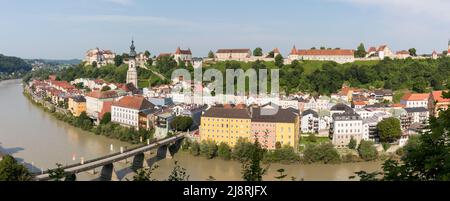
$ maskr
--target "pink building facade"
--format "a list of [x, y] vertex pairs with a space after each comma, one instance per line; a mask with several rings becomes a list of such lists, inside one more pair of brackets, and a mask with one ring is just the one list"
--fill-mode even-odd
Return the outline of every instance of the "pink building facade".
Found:
[[276, 123], [272, 122], [264, 122], [252, 121], [251, 128], [253, 136], [253, 137], [257, 137], [258, 141], [262, 146], [263, 147], [269, 150], [275, 150], [276, 138]]

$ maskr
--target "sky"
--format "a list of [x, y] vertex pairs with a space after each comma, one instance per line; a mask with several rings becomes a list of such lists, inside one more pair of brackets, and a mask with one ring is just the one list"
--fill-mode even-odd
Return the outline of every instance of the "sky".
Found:
[[120, 53], [129, 51], [130, 42], [133, 37], [138, 51], [148, 50], [154, 55], [164, 52], [174, 52], [179, 45], [182, 49], [190, 48], [195, 56], [206, 56], [209, 51], [221, 48], [251, 48], [260, 47], [267, 52], [278, 47], [285, 56], [295, 44], [298, 49], [324, 46], [355, 49], [361, 41], [367, 47], [388, 44], [394, 51], [415, 48], [421, 53], [430, 53], [434, 50], [441, 52], [447, 49], [447, 44], [450, 37], [450, 0], [278, 0], [274, 1], [252, 0], [224, 0], [220, 1], [202, 0], [83, 0], [0, 0], [0, 54], [30, 58], [59, 59], [82, 59], [86, 51], [93, 48], [108, 49]]

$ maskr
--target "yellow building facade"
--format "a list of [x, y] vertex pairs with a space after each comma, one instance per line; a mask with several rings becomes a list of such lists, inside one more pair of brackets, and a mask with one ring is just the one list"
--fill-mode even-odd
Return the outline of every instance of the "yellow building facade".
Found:
[[71, 112], [73, 116], [77, 117], [81, 115], [81, 113], [86, 112], [87, 108], [86, 107], [86, 101], [84, 97], [80, 96], [76, 97], [73, 97], [69, 98], [68, 104], [68, 108], [70, 112]]
[[226, 143], [232, 147], [234, 146], [239, 138], [249, 138], [251, 135], [251, 118], [244, 119], [236, 118], [224, 118], [206, 117], [202, 117], [201, 120], [200, 133], [200, 137], [201, 141], [206, 140], [210, 140], [214, 141], [219, 144], [223, 142]]
[[[200, 133], [200, 141], [209, 140], [215, 141], [218, 145], [223, 142], [228, 144], [231, 148], [235, 146], [239, 138], [243, 138], [252, 141], [255, 139], [255, 135], [258, 131], [252, 129], [252, 113], [246, 109], [228, 109], [217, 107], [213, 107], [204, 113], [201, 118]], [[281, 145], [288, 145], [295, 148], [298, 146], [300, 125], [299, 117], [293, 114], [287, 114], [287, 111], [283, 111], [281, 115], [283, 115], [282, 118], [277, 115], [267, 118], [267, 121], [261, 121], [264, 122], [271, 122], [275, 123], [275, 136], [276, 141], [281, 143]], [[255, 127], [253, 124], [253, 128], [261, 129], [265, 126], [261, 126]], [[258, 116], [259, 120], [261, 120], [261, 116]], [[290, 116], [287, 119], [286, 116]]]

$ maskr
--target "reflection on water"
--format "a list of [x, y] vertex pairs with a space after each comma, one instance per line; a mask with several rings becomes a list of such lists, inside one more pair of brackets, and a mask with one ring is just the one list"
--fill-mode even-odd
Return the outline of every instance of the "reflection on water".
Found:
[[[114, 152], [118, 152], [121, 146], [132, 146], [129, 144], [88, 133], [58, 120], [34, 105], [23, 96], [20, 80], [0, 82], [0, 119], [0, 146], [3, 147], [0, 151], [11, 154], [19, 160], [27, 162], [29, 168], [32, 163], [36, 166], [45, 170], [54, 167], [57, 162], [64, 165], [78, 162], [82, 156], [87, 160], [111, 153], [109, 145], [114, 144]], [[208, 160], [202, 157], [194, 157], [187, 153], [179, 153], [172, 159], [166, 159], [158, 162], [159, 167], [153, 175], [156, 179], [161, 180], [166, 179], [172, 169], [174, 160], [179, 161], [181, 166], [186, 168], [191, 180], [205, 181], [210, 175], [219, 180], [229, 181], [241, 179], [241, 167], [239, 163], [234, 161]], [[380, 169], [380, 164], [376, 162], [366, 163], [345, 164], [337, 165], [282, 165], [274, 164], [270, 166], [269, 171], [263, 180], [273, 180], [277, 169], [284, 168], [288, 176], [286, 180], [293, 176], [299, 179], [312, 180], [346, 180], [356, 172], [361, 170], [374, 171]], [[133, 176], [127, 167], [130, 165], [117, 163], [115, 166], [120, 178]], [[77, 175], [79, 180], [89, 180], [99, 177], [85, 173]], [[72, 161], [72, 156], [76, 156], [76, 161]]]

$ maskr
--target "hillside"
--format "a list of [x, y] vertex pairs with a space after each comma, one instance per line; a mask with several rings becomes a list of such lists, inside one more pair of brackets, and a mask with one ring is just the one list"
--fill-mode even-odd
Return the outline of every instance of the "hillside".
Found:
[[23, 59], [16, 57], [7, 56], [0, 54], [0, 73], [5, 73], [22, 72], [29, 71], [32, 69], [31, 65], [24, 61]]

